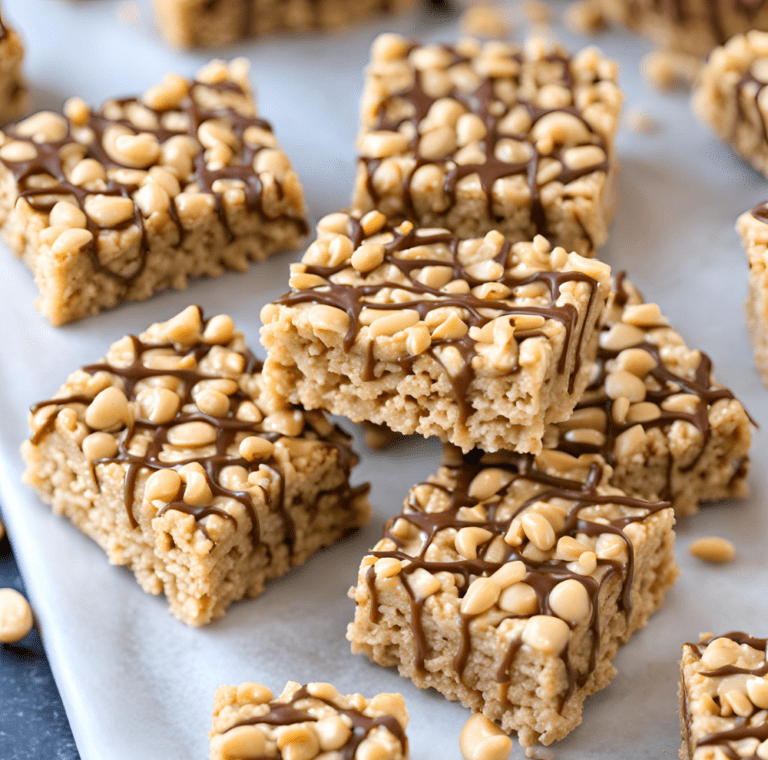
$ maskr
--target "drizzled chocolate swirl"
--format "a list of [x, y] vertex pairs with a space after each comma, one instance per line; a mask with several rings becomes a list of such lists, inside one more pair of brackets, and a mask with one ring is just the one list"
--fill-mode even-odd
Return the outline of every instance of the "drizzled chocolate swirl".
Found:
[[[558, 362], [558, 372], [565, 373], [568, 357], [573, 353], [575, 361], [570, 380], [571, 390], [580, 366], [581, 345], [584, 338], [584, 321], [579, 327], [579, 313], [572, 304], [557, 305], [561, 287], [568, 282], [584, 283], [590, 291], [588, 312], [599, 288], [595, 279], [579, 271], [537, 271], [524, 277], [517, 277], [508, 272], [513, 247], [505, 241], [492, 261], [504, 267], [504, 274], [494, 281], [510, 289], [509, 299], [483, 300], [469, 293], [458, 294], [424, 284], [417, 277], [419, 271], [431, 266], [450, 267], [453, 280], [464, 280], [471, 288], [486, 282], [472, 276], [459, 257], [460, 238], [446, 231], [422, 230], [407, 223], [398, 227], [389, 224], [370, 238], [384, 245], [383, 270], [398, 271], [398, 279], [352, 285], [334, 281], [333, 277], [349, 267], [348, 261], [331, 267], [304, 263], [305, 272], [323, 278], [327, 284], [290, 292], [277, 299], [276, 303], [290, 306], [302, 303], [324, 304], [341, 309], [350, 317], [350, 327], [344, 339], [344, 350], [351, 351], [361, 326], [360, 316], [363, 309], [386, 311], [415, 310], [423, 321], [431, 311], [447, 307], [458, 309], [469, 329], [483, 327], [496, 318], [531, 315], [559, 322], [565, 329], [566, 338]], [[478, 354], [477, 341], [468, 331], [462, 337], [433, 340], [426, 354], [442, 365], [441, 348], [453, 345], [461, 354], [462, 366], [458, 373], [447, 372], [463, 424], [472, 412], [468, 402], [468, 392], [475, 375], [473, 360]], [[550, 300], [546, 306], [514, 304], [514, 290], [523, 286], [540, 284]], [[347, 233], [356, 249], [367, 239], [358, 219], [349, 217]], [[412, 294], [411, 300], [394, 303], [383, 303], [376, 297], [393, 289]], [[410, 251], [423, 246], [440, 246], [449, 252], [450, 258], [440, 257], [437, 253], [431, 258], [423, 254], [411, 256]], [[547, 334], [540, 328], [515, 330], [514, 337], [517, 342]], [[369, 341], [364, 380], [374, 378], [373, 341]], [[406, 355], [397, 362], [408, 373], [417, 356]], [[520, 367], [513, 367], [511, 373], [517, 372]]]
[[[86, 216], [86, 228], [94, 238], [83, 247], [95, 271], [112, 277], [124, 287], [133, 283], [145, 270], [150, 242], [146, 221], [135, 201], [132, 218], [111, 226], [100, 224], [87, 213], [85, 201], [88, 196], [100, 195], [132, 199], [139, 186], [108, 177], [103, 188], [96, 190], [74, 184], [67, 176], [65, 156], [95, 159], [107, 170], [136, 168], [116, 162], [105, 149], [104, 134], [109, 127], [117, 125], [136, 135], [143, 133], [153, 134], [161, 145], [175, 136], [189, 136], [199, 144], [193, 160], [193, 173], [181, 186], [196, 185], [200, 191], [213, 196], [218, 217], [229, 241], [235, 237], [228, 218], [223, 193], [212, 189], [217, 180], [238, 180], [244, 188], [247, 210], [267, 220], [271, 219], [264, 209], [264, 187], [252, 164], [256, 155], [267, 146], [246, 142], [243, 135], [250, 126], [268, 133], [272, 131], [269, 122], [252, 115], [245, 115], [230, 105], [205, 106], [205, 92], [230, 93], [248, 97], [247, 92], [234, 80], [215, 83], [192, 81], [188, 94], [179, 107], [165, 110], [151, 108], [139, 98], [125, 98], [109, 102], [102, 110], [89, 112], [85, 125], [76, 126], [65, 115], [66, 133], [61, 139], [40, 143], [11, 126], [4, 129], [5, 137], [32, 145], [37, 153], [33, 159], [13, 161], [0, 158], [1, 162], [11, 173], [18, 187], [18, 196], [25, 199], [34, 210], [48, 214], [57, 200], [74, 201]], [[229, 164], [212, 170], [206, 162], [205, 149], [198, 137], [198, 127], [208, 120], [221, 120], [231, 128], [240, 144], [240, 150]], [[138, 250], [127, 271], [120, 271], [99, 259], [98, 233], [107, 230], [123, 230], [135, 225], [140, 234]], [[110, 107], [124, 109], [139, 106], [155, 116], [157, 126], [137, 125], [125, 116], [111, 118], [106, 114]], [[177, 230], [177, 245], [183, 242], [186, 232], [181, 222], [174, 197], [170, 201], [169, 214]], [[308, 232], [304, 218], [286, 211], [278, 217], [296, 225], [301, 234]], [[185, 127], [168, 127], [165, 116], [173, 114]], [[283, 197], [283, 187], [277, 182], [278, 197]], [[47, 177], [50, 182], [40, 182]]]
[[303, 700], [317, 700], [336, 710], [339, 715], [347, 717], [352, 722], [352, 733], [347, 742], [338, 750], [341, 760], [353, 760], [358, 747], [375, 728], [382, 726], [398, 740], [402, 748], [403, 756], [407, 756], [408, 742], [403, 728], [397, 719], [389, 715], [372, 718], [355, 709], [345, 707], [333, 700], [311, 695], [306, 686], [302, 686], [288, 702], [271, 702], [267, 714], [239, 721], [226, 730], [230, 731], [241, 726], [254, 725], [285, 726], [308, 722], [316, 722], [318, 719], [305, 709], [297, 708], [296, 705]]
[[[406, 218], [417, 219], [411, 187], [416, 170], [427, 164], [444, 164], [446, 172], [443, 188], [451, 208], [456, 203], [457, 183], [469, 175], [476, 175], [486, 196], [488, 220], [502, 221], [494, 206], [493, 188], [497, 180], [518, 175], [526, 178], [530, 197], [531, 234], [548, 234], [547, 214], [541, 198], [538, 174], [542, 158], [552, 158], [559, 162], [561, 168], [547, 181], [567, 184], [587, 175], [599, 172], [608, 172], [610, 167], [606, 142], [585, 119], [579, 109], [571, 105], [544, 109], [521, 97], [511, 104], [496, 94], [499, 84], [509, 84], [519, 88], [522, 68], [527, 63], [522, 53], [509, 54], [509, 59], [520, 65], [516, 75], [486, 76], [472, 92], [463, 92], [454, 87], [445, 95], [436, 98], [425, 91], [422, 72], [414, 70], [414, 81], [410, 86], [388, 96], [380, 106], [372, 130], [396, 132], [408, 124], [411, 137], [410, 147], [416, 163], [403, 176], [403, 195]], [[451, 98], [482, 120], [487, 135], [479, 143], [484, 156], [481, 162], [458, 163], [455, 159], [457, 150], [440, 160], [424, 157], [419, 150], [423, 135], [420, 128], [432, 105], [443, 98]], [[606, 159], [576, 169], [568, 167], [563, 156], [566, 147], [559, 143], [545, 154], [540, 151], [531, 133], [541, 118], [554, 113], [569, 114], [583, 124], [590, 136], [577, 144], [598, 146], [606, 152]], [[497, 156], [497, 146], [506, 138], [527, 144], [529, 151], [528, 159], [519, 161], [506, 160]], [[555, 52], [544, 60], [561, 68], [560, 84], [570, 91], [575, 90], [571, 69], [571, 57]], [[504, 128], [504, 119], [518, 106], [525, 108], [530, 125], [528, 132], [520, 133]], [[374, 174], [385, 158], [360, 158], [367, 170], [367, 190], [376, 205], [381, 199], [375, 187]], [[457, 53], [452, 47], [442, 46], [453, 58], [449, 67], [464, 65], [471, 59]], [[410, 115], [400, 118], [390, 118], [388, 114], [394, 106], [403, 102], [408, 104]]]
[[[579, 673], [571, 663], [567, 646], [561, 655], [569, 678], [567, 697], [576, 685], [583, 686], [596, 666], [600, 638], [599, 621], [599, 597], [601, 586], [616, 577], [622, 585], [618, 604], [628, 618], [630, 613], [634, 562], [633, 546], [624, 529], [630, 524], [643, 521], [655, 513], [670, 507], [669, 502], [651, 503], [624, 496], [601, 494], [602, 466], [593, 463], [584, 482], [555, 476], [538, 469], [531, 455], [508, 452], [489, 454], [476, 450], [465, 456], [449, 445], [445, 450], [443, 464], [445, 471], [437, 481], [424, 483], [413, 489], [403, 512], [386, 526], [384, 536], [396, 548], [370, 552], [376, 558], [395, 558], [403, 563], [399, 579], [410, 599], [411, 607], [410, 623], [417, 646], [416, 666], [423, 671], [430, 648], [423, 626], [422, 613], [425, 599], [420, 599], [409, 581], [412, 574], [421, 568], [430, 573], [448, 572], [456, 576], [459, 599], [464, 597], [473, 579], [490, 576], [509, 562], [520, 560], [525, 564], [524, 582], [534, 589], [539, 609], [532, 614], [553, 615], [548, 597], [557, 584], [572, 578], [583, 586], [591, 602], [591, 613], [587, 623], [591, 632], [591, 651], [588, 667]], [[598, 557], [596, 577], [573, 572], [566, 561], [553, 557], [542, 561], [526, 557], [527, 542], [514, 547], [502, 541], [514, 519], [537, 502], [550, 503], [553, 499], [570, 503], [562, 529], [556, 531], [556, 537], [584, 535], [596, 538], [602, 535], [618, 536], [626, 547], [626, 561]], [[441, 552], [439, 542], [444, 531], [458, 531], [466, 527], [480, 527], [493, 535], [478, 550], [476, 559], [430, 559]], [[483, 501], [469, 494], [474, 477], [489, 468], [500, 468], [511, 478], [494, 496]], [[461, 613], [461, 640], [453, 665], [461, 678], [472, 647], [469, 625], [473, 616]], [[495, 678], [500, 683], [510, 683], [513, 663], [522, 641], [514, 639]], [[444, 511], [428, 511], [416, 492], [420, 489], [446, 495], [448, 506]], [[408, 551], [396, 523], [404, 520], [420, 536], [418, 552]], [[371, 618], [375, 624], [379, 616], [374, 569], [371, 565], [365, 578], [371, 595]], [[603, 505], [619, 506], [618, 514], [598, 522], [585, 511]], [[480, 506], [487, 516], [461, 514], [461, 510]], [[508, 503], [520, 501], [521, 489], [531, 494], [510, 511]]]
[[[697, 740], [695, 747], [719, 747], [727, 758], [735, 760], [761, 760], [756, 752], [750, 755], [740, 754], [734, 744], [745, 739], [755, 739], [762, 743], [768, 740], [768, 723], [764, 720], [750, 726], [750, 716], [734, 718], [734, 728], [710, 734]], [[717, 639], [728, 639], [740, 645], [746, 645], [764, 654], [763, 664], [751, 669], [729, 665], [708, 671], [702, 670], [699, 675], [710, 678], [724, 678], [736, 675], [743, 675], [761, 677], [768, 675], [768, 662], [765, 657], [768, 639], [754, 637], [743, 632], [736, 631], [703, 639], [697, 644], [688, 643], [685, 647], [691, 647], [700, 659], [703, 655], [707, 646]], [[690, 716], [687, 712], [687, 698], [683, 703], [690, 732]], [[720, 694], [714, 696], [715, 703], [719, 704]]]
[[[118, 382], [129, 402], [137, 401], [137, 387], [141, 382], [158, 378], [171, 379], [180, 398], [179, 410], [169, 422], [154, 422], [138, 415], [126, 426], [115, 434], [118, 450], [115, 455], [94, 460], [91, 464], [93, 477], [98, 482], [98, 466], [116, 463], [125, 467], [124, 500], [130, 524], [135, 528], [138, 523], [134, 512], [135, 486], [139, 473], [171, 468], [178, 470], [190, 463], [200, 463], [213, 497], [231, 498], [241, 503], [250, 515], [254, 542], [259, 542], [259, 523], [252, 496], [248, 491], [229, 488], [222, 484], [221, 473], [227, 467], [242, 467], [249, 473], [262, 469], [267, 471], [278, 495], [271, 507], [281, 514], [289, 544], [295, 540], [295, 528], [284, 498], [284, 475], [280, 465], [273, 456], [250, 461], [239, 454], [236, 445], [238, 438], [253, 435], [273, 442], [286, 437], [283, 433], [266, 430], [262, 421], [254, 422], [250, 414], [238, 414], [244, 404], [253, 404], [254, 398], [243, 389], [243, 383], [229, 397], [229, 410], [223, 415], [205, 413], [196, 406], [193, 394], [196, 383], [218, 379], [232, 380], [232, 376], [218, 375], [200, 371], [198, 366], [217, 345], [200, 342], [184, 348], [169, 342], [145, 342], [134, 336], [129, 336], [133, 359], [126, 367], [104, 362], [85, 366], [81, 369], [88, 374], [107, 373]], [[348, 476], [357, 459], [351, 448], [351, 438], [338, 427], [332, 427], [321, 412], [303, 413], [304, 430], [295, 437], [316, 441], [334, 452], [346, 476], [340, 488], [347, 489], [350, 499], [367, 489], [367, 485], [353, 490], [348, 484]], [[214, 452], [205, 455], [192, 454], [169, 461], [163, 456], [174, 428], [192, 422], [205, 423], [215, 430]], [[37, 446], [54, 428], [57, 416], [71, 405], [89, 405], [95, 396], [81, 394], [50, 399], [31, 406], [32, 414], [46, 408], [52, 408], [47, 418], [32, 436], [31, 442]], [[181, 492], [157, 513], [175, 510], [191, 514], [205, 533], [205, 518], [213, 514], [236, 522], [234, 517], [213, 502], [200, 505], [190, 505], [182, 500]], [[180, 359], [193, 359], [191, 368], [152, 368], [145, 360], [145, 355], [159, 349]], [[243, 360], [243, 375], [258, 375], [263, 365], [248, 349], [233, 349]], [[269, 487], [259, 486], [268, 505], [272, 503]], [[208, 320], [202, 320], [203, 330]]]

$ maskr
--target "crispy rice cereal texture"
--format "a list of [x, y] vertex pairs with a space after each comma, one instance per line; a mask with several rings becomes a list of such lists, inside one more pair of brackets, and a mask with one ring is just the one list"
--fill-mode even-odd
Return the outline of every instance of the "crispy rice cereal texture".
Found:
[[718, 637], [704, 634], [698, 644], [684, 644], [682, 649], [680, 703], [682, 745], [679, 753], [681, 760], [722, 760], [733, 759], [768, 760], [768, 664], [766, 660], [766, 639], [757, 638], [742, 632], [731, 632]]
[[427, 226], [443, 226], [463, 237], [477, 237], [498, 229], [512, 242], [530, 240], [538, 233], [570, 251], [590, 256], [605, 240], [614, 205], [614, 187], [617, 168], [614, 145], [623, 96], [617, 84], [617, 65], [590, 47], [572, 57], [557, 45], [548, 49], [541, 41], [532, 40], [523, 48], [508, 43], [465, 40], [454, 46], [417, 46], [395, 35], [383, 35], [375, 41], [363, 96], [354, 206], [364, 212], [375, 208], [391, 216], [404, 216]]
[[662, 48], [672, 51], [705, 57], [717, 46], [723, 44], [734, 35], [746, 33], [751, 29], [768, 30], [768, 7], [764, 1], [744, 2], [737, 0], [670, 0], [662, 4], [656, 0], [600, 0], [603, 10], [607, 17], [645, 35]]
[[746, 35], [735, 36], [723, 46], [714, 50], [702, 71], [692, 100], [693, 108], [699, 119], [711, 128], [718, 137], [730, 143], [737, 152], [764, 175], [768, 176], [768, 141], [765, 126], [768, 111], [768, 32], [749, 31]]
[[305, 231], [303, 191], [286, 155], [280, 149], [267, 122], [258, 117], [247, 77], [248, 62], [240, 58], [228, 64], [216, 60], [203, 68], [192, 83], [172, 73], [141, 97], [111, 100], [93, 112], [79, 99], [69, 100], [62, 115], [42, 111], [0, 133], [0, 223], [9, 246], [31, 269], [40, 292], [37, 307], [55, 326], [87, 316], [127, 300], [143, 300], [162, 288], [185, 288], [188, 277], [220, 275], [228, 269], [246, 271], [249, 260], [261, 260], [278, 250], [296, 247]]
[[21, 70], [24, 53], [24, 47], [18, 34], [5, 23], [4, 19], [0, 17], [0, 125], [5, 123], [21, 116], [27, 106], [28, 94], [23, 78]]
[[748, 297], [745, 305], [746, 321], [753, 348], [755, 363], [765, 385], [768, 387], [768, 201], [741, 215], [737, 222], [737, 228], [746, 252], [749, 266], [748, 285]]
[[260, 365], [225, 314], [204, 320], [198, 307], [190, 307], [171, 320], [153, 325], [138, 338], [129, 335], [111, 346], [105, 360], [74, 372], [53, 398], [33, 406], [30, 417], [31, 437], [21, 448], [27, 467], [24, 478], [58, 514], [63, 514], [104, 549], [112, 563], [129, 566], [146, 592], [166, 595], [173, 614], [188, 625], [202, 625], [222, 616], [230, 602], [260, 594], [267, 580], [282, 575], [320, 549], [365, 524], [369, 511], [365, 488], [350, 488], [349, 473], [356, 461], [348, 436], [328, 422], [323, 414], [275, 404], [264, 391]]
[[[701, 351], [689, 349], [654, 303], [645, 303], [636, 288], [620, 275], [615, 281], [602, 322], [597, 360], [593, 379], [570, 419], [547, 431], [544, 447], [558, 448], [573, 454], [600, 453], [613, 467], [611, 483], [630, 495], [648, 500], [671, 499], [678, 515], [695, 514], [700, 502], [747, 496], [748, 454], [751, 442], [751, 422], [742, 404], [714, 379], [711, 360]], [[768, 225], [763, 225], [768, 242]]]
[[403, 697], [396, 693], [381, 693], [368, 700], [360, 694], [342, 696], [330, 683], [311, 683], [304, 686], [289, 680], [281, 695], [275, 698], [267, 687], [250, 681], [237, 686], [224, 685], [217, 689], [214, 700], [213, 725], [210, 735], [211, 760], [242, 760], [265, 757], [288, 760], [376, 760], [409, 760], [408, 743], [405, 733], [409, 720]]
[[496, 230], [479, 239], [461, 240], [444, 230], [416, 228], [408, 221], [394, 227], [376, 210], [361, 217], [333, 213], [318, 224], [318, 236], [299, 264], [292, 265], [291, 291], [262, 310], [262, 342], [269, 351], [264, 373], [270, 388], [280, 396], [309, 408], [321, 408], [359, 422], [366, 420], [405, 434], [437, 435], [467, 450], [477, 445], [491, 451], [511, 447], [521, 451], [540, 450], [546, 422], [566, 419], [586, 385], [596, 349], [596, 323], [610, 287], [608, 265], [551, 247], [541, 236], [532, 242], [510, 245]]
[[462, 458], [449, 449], [439, 474], [412, 488], [401, 514], [386, 526], [384, 537], [362, 561], [357, 586], [350, 592], [357, 605], [354, 622], [347, 629], [353, 652], [367, 654], [375, 663], [395, 667], [420, 688], [431, 688], [500, 724], [505, 731], [516, 731], [523, 747], [560, 740], [580, 723], [584, 698], [607, 685], [615, 672], [611, 661], [617, 650], [661, 606], [679, 571], [673, 559], [673, 514], [668, 503], [652, 503], [631, 499], [607, 484], [607, 467], [594, 455], [576, 459], [560, 452], [544, 452], [535, 460], [529, 455], [472, 453]]
[[213, 47], [228, 45], [242, 39], [287, 31], [309, 31], [342, 29], [374, 17], [379, 14], [404, 11], [416, 4], [416, 0], [153, 0], [156, 19], [159, 30], [165, 40], [176, 48]]

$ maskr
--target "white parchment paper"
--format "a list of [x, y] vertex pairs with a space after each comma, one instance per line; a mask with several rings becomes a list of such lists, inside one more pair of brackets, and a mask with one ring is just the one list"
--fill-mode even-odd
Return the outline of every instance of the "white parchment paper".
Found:
[[[219, 684], [255, 680], [280, 690], [286, 680], [329, 680], [343, 692], [402, 691], [413, 719], [409, 730], [413, 760], [459, 760], [458, 735], [470, 713], [433, 692], [421, 692], [395, 673], [351, 655], [344, 634], [354, 608], [346, 595], [364, 551], [376, 541], [387, 518], [396, 514], [409, 487], [433, 472], [440, 458], [436, 443], [410, 439], [381, 454], [367, 451], [357, 437], [362, 460], [355, 481], [371, 480], [375, 517], [364, 531], [271, 584], [260, 598], [234, 605], [222, 621], [201, 630], [188, 629], [168, 615], [165, 600], [144, 595], [127, 569], [109, 566], [101, 550], [64, 520], [55, 517], [20, 480], [23, 466], [17, 449], [27, 434], [26, 411], [31, 403], [51, 396], [69, 372], [102, 356], [110, 342], [198, 302], [210, 314], [229, 312], [258, 354], [259, 308], [286, 289], [288, 264], [299, 254], [284, 254], [241, 274], [195, 283], [185, 292], [168, 293], [59, 329], [49, 327], [31, 305], [37, 293], [28, 270], [2, 249], [0, 317], [4, 345], [0, 362], [0, 502], [83, 760], [186, 760], [206, 757], [213, 692]], [[768, 424], [768, 395], [753, 367], [743, 316], [747, 268], [733, 225], [738, 214], [768, 197], [768, 184], [693, 119], [685, 95], [663, 96], [644, 86], [637, 69], [647, 44], [616, 29], [595, 41], [620, 63], [628, 105], [645, 109], [661, 123], [653, 136], [623, 132], [619, 142], [622, 167], [619, 209], [604, 257], [615, 269], [625, 269], [650, 301], [655, 299], [689, 343], [711, 354], [720, 380], [733, 388], [758, 423]], [[678, 559], [684, 572], [662, 611], [620, 651], [615, 663], [619, 673], [609, 687], [587, 701], [582, 726], [555, 748], [558, 759], [640, 760], [676, 756], [679, 741], [676, 693], [679, 646], [702, 631], [744, 630], [768, 636], [765, 493], [768, 462], [765, 431], [755, 431], [750, 500], [712, 506], [678, 525]], [[452, 41], [457, 33], [456, 17], [423, 10], [341, 34], [273, 38], [218, 51], [221, 56], [247, 55], [263, 116], [270, 121], [303, 180], [313, 220], [348, 203], [354, 171], [354, 143], [363, 66], [376, 33], [390, 29], [426, 39]], [[175, 53], [164, 47], [153, 30], [148, 0], [135, 23], [119, 22], [117, 10], [136, 5], [114, 1], [5, 0], [7, 20], [21, 30], [29, 48], [26, 66], [36, 108], [59, 108], [65, 98], [76, 94], [95, 104], [107, 97], [141, 92], [171, 69], [190, 76], [210, 57], [204, 53]], [[730, 538], [738, 546], [738, 560], [726, 567], [705, 566], [685, 551], [693, 538], [712, 533]], [[562, 34], [572, 50], [586, 41]], [[524, 37], [524, 22], [518, 20], [517, 39]]]

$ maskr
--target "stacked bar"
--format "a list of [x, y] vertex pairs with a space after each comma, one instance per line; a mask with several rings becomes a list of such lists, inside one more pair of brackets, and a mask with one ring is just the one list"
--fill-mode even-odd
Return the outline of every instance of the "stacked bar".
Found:
[[479, 445], [490, 452], [502, 448], [538, 452], [547, 422], [567, 419], [587, 383], [597, 347], [597, 323], [610, 287], [608, 266], [558, 248], [552, 249], [544, 238], [512, 245], [498, 232], [489, 232], [484, 238], [463, 240], [445, 230], [418, 227], [407, 221], [395, 226], [376, 210], [360, 218], [358, 213], [329, 215], [318, 224], [318, 239], [309, 247], [300, 264], [292, 265], [291, 292], [262, 309], [262, 342], [269, 352], [265, 372], [271, 391], [308, 409], [322, 408], [355, 420], [387, 425], [398, 432], [437, 435], [467, 450]]

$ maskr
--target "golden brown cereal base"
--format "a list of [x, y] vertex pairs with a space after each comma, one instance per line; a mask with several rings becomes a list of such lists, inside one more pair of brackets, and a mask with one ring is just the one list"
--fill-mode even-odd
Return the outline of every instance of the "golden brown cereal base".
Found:
[[754, 217], [750, 211], [740, 217], [737, 223], [737, 228], [746, 251], [749, 264], [748, 297], [745, 303], [745, 312], [747, 327], [753, 347], [755, 363], [765, 385], [768, 386], [768, 272], [766, 268], [768, 261], [768, 224]]
[[18, 34], [12, 30], [8, 30], [6, 37], [0, 43], [0, 125], [20, 117], [27, 108], [28, 100], [28, 93], [21, 72], [21, 66], [24, 55], [24, 47]]
[[[368, 566], [362, 566], [357, 587], [350, 592], [357, 604], [355, 618], [347, 630], [353, 653], [366, 653], [374, 662], [386, 666], [397, 666], [401, 675], [412, 680], [419, 688], [432, 688], [501, 724], [506, 731], [516, 731], [523, 747], [539, 742], [546, 745], [563, 738], [580, 724], [584, 698], [608, 685], [615, 672], [611, 661], [619, 645], [645, 625], [650, 615], [663, 605], [664, 597], [679, 573], [673, 557], [673, 517], [667, 509], [644, 520], [642, 539], [635, 544], [635, 576], [631, 594], [632, 606], [628, 619], [619, 608], [620, 582], [616, 578], [604, 584], [600, 594], [600, 637], [596, 666], [582, 686], [577, 685], [563, 704], [561, 695], [569, 686], [564, 663], [559, 656], [547, 655], [523, 645], [517, 652], [511, 672], [511, 683], [500, 684], [496, 679], [511, 641], [519, 636], [525, 620], [502, 636], [497, 627], [506, 614], [499, 619], [489, 619], [484, 615], [470, 623], [471, 649], [462, 678], [457, 672], [453, 661], [459, 646], [461, 625], [456, 597], [441, 591], [426, 600], [421, 617], [428, 646], [424, 672], [414, 667], [416, 645], [410, 622], [413, 613], [409, 596], [398, 581], [375, 579], [380, 621], [371, 623], [371, 598], [367, 578]], [[589, 660], [590, 640], [587, 624], [578, 625], [569, 644], [569, 655], [578, 668], [585, 668]]]
[[[212, 728], [210, 732], [210, 760], [240, 760], [240, 753], [232, 754], [232, 747], [227, 745], [227, 731], [241, 725], [258, 726], [268, 742], [276, 742], [278, 726], [258, 722], [258, 718], [281, 705], [290, 704], [320, 721], [343, 716], [342, 710], [351, 710], [366, 718], [374, 720], [386, 716], [395, 719], [405, 732], [409, 722], [409, 717], [401, 694], [381, 693], [367, 699], [360, 694], [342, 696], [330, 683], [315, 683], [302, 687], [297, 682], [289, 681], [279, 696], [267, 700], [271, 692], [258, 684], [247, 682], [239, 686], [223, 685], [217, 688], [214, 699]], [[340, 756], [354, 746], [353, 758], [374, 757], [378, 760], [409, 760], [407, 739], [405, 745], [384, 726], [376, 726], [361, 741], [353, 732], [340, 748], [336, 742], [331, 742]], [[295, 701], [295, 696], [303, 687], [321, 698], [305, 698]], [[306, 757], [311, 760], [318, 755], [307, 749]], [[306, 721], [301, 724], [313, 730], [313, 722]]]
[[[246, 209], [245, 204], [229, 209], [228, 220], [236, 234], [233, 239], [213, 209], [184, 228], [184, 235], [180, 244], [176, 224], [168, 213], [155, 213], [145, 224], [149, 246], [146, 252], [146, 263], [140, 275], [127, 283], [96, 267], [86, 252], [54, 253], [51, 245], [40, 240], [40, 233], [48, 224], [47, 215], [34, 210], [22, 200], [15, 203], [16, 185], [7, 169], [0, 168], [0, 219], [5, 220], [3, 230], [10, 247], [31, 269], [40, 294], [35, 306], [55, 327], [94, 314], [125, 301], [145, 300], [155, 293], [169, 288], [184, 289], [190, 277], [219, 276], [229, 270], [247, 271], [249, 261], [262, 261], [275, 252], [297, 247], [303, 237], [295, 222], [283, 219], [269, 220], [260, 218]], [[110, 270], [131, 272], [138, 260], [140, 243], [136, 228], [120, 232], [101, 232], [100, 241], [112, 237], [120, 252], [119, 258], [110, 261]]]
[[321, 29], [341, 29], [355, 24], [381, 13], [385, 10], [395, 12], [406, 9], [415, 4], [415, 0], [388, 0], [385, 5], [379, 0], [289, 0], [222, 0], [212, 3], [207, 0], [153, 0], [156, 19], [160, 32], [167, 42], [177, 48], [210, 47], [226, 45], [241, 39], [284, 31], [309, 31]]
[[244, 508], [237, 518], [237, 528], [222, 541], [214, 544], [201, 532], [193, 517], [171, 509], [161, 516], [141, 499], [147, 477], [146, 470], [138, 478], [133, 511], [139, 526], [132, 528], [124, 501], [125, 465], [117, 464], [98, 465], [98, 489], [78, 442], [83, 430], [71, 431], [58, 419], [55, 432], [45, 437], [40, 445], [25, 445], [23, 452], [27, 466], [24, 481], [35, 488], [42, 499], [102, 547], [112, 564], [129, 566], [146, 593], [167, 595], [172, 614], [188, 625], [201, 626], [223, 616], [228, 605], [237, 600], [260, 595], [266, 581], [284, 574], [323, 547], [332, 544], [366, 523], [369, 511], [366, 497], [358, 497], [350, 505], [348, 491], [342, 487], [346, 478], [334, 451], [320, 444], [293, 463], [285, 462], [286, 488], [284, 504], [297, 529], [294, 544], [286, 543], [283, 522], [275, 507], [263, 502], [255, 505], [259, 523], [260, 543], [254, 544], [251, 521]]
[[[559, 371], [556, 356], [562, 351], [563, 335], [556, 336], [551, 347], [545, 343], [518, 373], [499, 377], [476, 376], [470, 386], [467, 403], [471, 413], [464, 424], [447, 371], [430, 356], [418, 356], [407, 373], [396, 361], [375, 361], [372, 380], [367, 378], [368, 347], [355, 344], [349, 352], [343, 349], [341, 335], [326, 336], [326, 343], [317, 337], [303, 314], [308, 309], [280, 305], [276, 316], [262, 328], [262, 342], [269, 352], [264, 374], [272, 390], [279, 396], [310, 409], [322, 409], [358, 422], [366, 421], [386, 425], [392, 430], [404, 434], [418, 433], [426, 437], [435, 435], [466, 450], [477, 446], [489, 451], [512, 448], [523, 452], [539, 450], [547, 423], [567, 419], [588, 381], [590, 368], [583, 360], [570, 390], [569, 379], [575, 365], [575, 356], [566, 364], [564, 372]], [[588, 357], [596, 351], [597, 332], [591, 329], [595, 313], [594, 305], [589, 315], [582, 315], [573, 333], [578, 334], [587, 319], [581, 357]]]
[[684, 9], [685, 16], [682, 20], [674, 17], [671, 4], [660, 6], [652, 0], [600, 0], [603, 11], [607, 17], [647, 37], [663, 48], [704, 57], [735, 34], [742, 34], [751, 29], [768, 30], [768, 7], [764, 6], [751, 16], [739, 11], [735, 3], [716, 3], [722, 29], [719, 35], [712, 23], [707, 0], [678, 0]]
[[[763, 122], [765, 110], [763, 94], [758, 102], [756, 85], [748, 84], [739, 91], [737, 84], [744, 74], [748, 73], [755, 59], [768, 55], [768, 35], [764, 32], [751, 32], [733, 38], [725, 46], [715, 49], [702, 70], [692, 101], [692, 106], [695, 113], [702, 122], [711, 128], [716, 135], [727, 142], [749, 163], [768, 177], [768, 145], [766, 141]], [[765, 22], [768, 29], [768, 15]]]
[[[671, 500], [677, 515], [696, 514], [700, 503], [747, 495], [748, 454], [752, 438], [751, 422], [742, 404], [735, 398], [721, 398], [707, 406], [708, 435], [704, 436], [693, 426], [680, 420], [672, 420], [658, 427], [651, 421], [640, 436], [635, 437], [631, 446], [615, 439], [609, 451], [602, 453], [613, 465], [611, 483], [633, 497], [650, 501]], [[664, 369], [685, 380], [694, 383], [701, 358], [700, 352], [689, 348], [678, 333], [671, 327], [639, 327], [648, 344], [658, 348]], [[626, 305], [618, 306], [615, 292], [610, 295], [603, 321], [603, 336], [611, 326], [621, 323], [627, 307], [633, 307], [644, 303], [640, 294], [629, 281], [623, 280]], [[579, 410], [593, 405], [604, 408], [606, 396], [604, 384], [598, 389], [589, 388], [580, 401]], [[559, 432], [549, 430], [544, 448], [554, 448], [563, 443], [565, 431], [575, 427], [565, 422]], [[651, 388], [655, 382], [650, 375], [645, 378], [646, 387]], [[711, 387], [722, 388], [712, 375]], [[768, 225], [764, 225], [766, 241], [768, 245]]]

